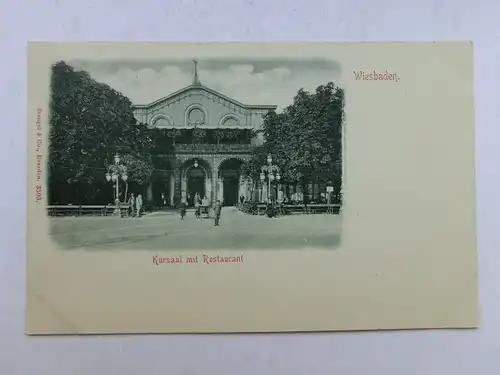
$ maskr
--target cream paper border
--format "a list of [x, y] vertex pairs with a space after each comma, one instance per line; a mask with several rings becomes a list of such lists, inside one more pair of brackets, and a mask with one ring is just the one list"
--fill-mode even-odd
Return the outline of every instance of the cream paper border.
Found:
[[[31, 43], [28, 47], [27, 309], [26, 314], [26, 332], [32, 334], [48, 334], [299, 331], [475, 327], [478, 322], [474, 169], [472, 43], [206, 43]], [[133, 59], [139, 56], [144, 58], [273, 57], [297, 58], [321, 57], [340, 61], [343, 73], [339, 85], [346, 90], [345, 177], [342, 245], [340, 249], [328, 251], [245, 251], [244, 263], [204, 265], [194, 267], [154, 266], [150, 251], [65, 251], [56, 247], [48, 235], [49, 220], [45, 212], [46, 186], [42, 186], [44, 200], [36, 204], [36, 138], [43, 140], [43, 158], [47, 153], [50, 64], [61, 59]], [[396, 72], [401, 82], [360, 82], [353, 79], [352, 69], [360, 69]], [[37, 108], [41, 108], [42, 138], [36, 136]], [[46, 178], [46, 168], [43, 164], [42, 179]]]

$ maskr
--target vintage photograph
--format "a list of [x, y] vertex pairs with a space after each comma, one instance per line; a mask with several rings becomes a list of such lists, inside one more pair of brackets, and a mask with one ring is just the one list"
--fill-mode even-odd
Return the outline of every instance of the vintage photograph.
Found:
[[51, 239], [63, 249], [141, 249], [168, 250], [197, 249], [209, 250], [232, 249], [336, 249], [340, 246], [342, 226], [344, 91], [335, 81], [341, 72], [341, 65], [333, 59], [211, 58], [178, 60], [127, 59], [73, 59], [54, 61], [51, 67], [50, 105], [48, 141], [47, 213], [50, 217]]
[[473, 56], [471, 43], [84, 43], [30, 43], [28, 50], [28, 106], [26, 333], [36, 334], [289, 332], [474, 327], [478, 323], [474, 162]]

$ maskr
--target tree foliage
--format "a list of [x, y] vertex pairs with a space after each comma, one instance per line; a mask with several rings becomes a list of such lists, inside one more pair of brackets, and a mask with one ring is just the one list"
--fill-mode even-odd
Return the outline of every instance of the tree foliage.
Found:
[[74, 70], [71, 66], [62, 61], [52, 65], [50, 117], [49, 152], [49, 198], [52, 203], [93, 203], [109, 201], [112, 190], [104, 178], [108, 164], [113, 162], [113, 155], [118, 152], [134, 172], [130, 176], [131, 181], [136, 178], [142, 182], [148, 173], [151, 162], [150, 151], [153, 143], [145, 125], [137, 124], [129, 99], [107, 85], [94, 81], [87, 72]]
[[300, 183], [306, 190], [308, 181], [319, 181], [333, 184], [335, 190], [339, 192], [341, 181], [342, 131], [344, 92], [332, 82], [317, 87], [316, 92], [310, 93], [303, 90], [299, 90], [292, 103], [280, 113], [270, 112], [264, 116], [263, 129], [264, 141], [263, 145], [255, 149], [252, 158], [243, 168], [243, 173], [256, 179], [260, 173], [261, 166], [265, 164], [266, 157], [269, 152], [273, 158], [273, 164], [277, 164], [281, 168], [283, 183]]

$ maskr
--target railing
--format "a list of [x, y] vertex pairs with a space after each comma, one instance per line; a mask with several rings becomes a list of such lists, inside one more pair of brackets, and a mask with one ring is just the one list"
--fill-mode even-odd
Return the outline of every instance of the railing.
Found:
[[[341, 206], [340, 204], [283, 204], [279, 205], [275, 205], [274, 208], [277, 214], [281, 215], [300, 214], [316, 214], [320, 213], [331, 214], [338, 214]], [[263, 203], [253, 203], [247, 202], [240, 205], [239, 208], [243, 212], [256, 215], [265, 215], [267, 208], [267, 204]]]
[[180, 151], [189, 152], [247, 152], [251, 151], [254, 146], [250, 144], [197, 144], [177, 144], [173, 147], [176, 152]]
[[[49, 216], [72, 216], [76, 217], [85, 216], [105, 216], [114, 215], [116, 209], [116, 205], [52, 205], [47, 207], [47, 212]], [[129, 204], [120, 204], [120, 216], [124, 217], [128, 216], [129, 208]]]

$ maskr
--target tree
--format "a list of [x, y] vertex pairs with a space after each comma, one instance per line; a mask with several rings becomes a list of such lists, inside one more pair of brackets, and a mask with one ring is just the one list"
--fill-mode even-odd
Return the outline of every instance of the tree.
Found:
[[288, 152], [287, 176], [291, 179], [301, 183], [307, 192], [307, 182], [314, 180], [331, 180], [336, 191], [340, 188], [341, 179], [342, 135], [342, 128], [344, 92], [332, 83], [326, 85], [319, 86], [313, 95], [300, 89], [294, 100], [293, 104], [285, 109], [287, 120], [291, 125], [288, 130], [290, 146]]
[[152, 140], [146, 126], [138, 123], [133, 114], [131, 101], [120, 93], [107, 85], [94, 81], [87, 72], [75, 70], [62, 61], [52, 65], [50, 115], [49, 152], [49, 199], [51, 203], [66, 203], [83, 204], [109, 202], [111, 191], [104, 177], [108, 163], [112, 163], [114, 154], [118, 153], [123, 157], [127, 154], [141, 162], [143, 167], [150, 162], [150, 151], [152, 147]]
[[250, 161], [244, 166], [243, 173], [255, 179], [258, 175], [268, 153], [272, 154], [273, 162], [281, 168], [282, 183], [299, 183], [307, 195], [308, 182], [314, 181], [331, 182], [335, 191], [339, 191], [341, 183], [342, 136], [344, 91], [331, 82], [325, 85], [319, 86], [313, 94], [300, 89], [291, 104], [280, 113], [271, 111], [264, 116], [263, 128], [264, 144], [255, 150]]
[[132, 182], [139, 186], [143, 186], [147, 184], [150, 179], [154, 169], [152, 163], [152, 159], [140, 159], [130, 154], [124, 154], [121, 158], [121, 163], [126, 166], [127, 170], [127, 180], [128, 181], [124, 182], [125, 186], [125, 193], [122, 199], [125, 201], [127, 197], [128, 193], [128, 186], [130, 182]]

